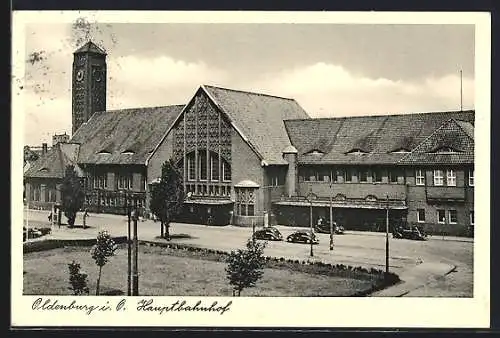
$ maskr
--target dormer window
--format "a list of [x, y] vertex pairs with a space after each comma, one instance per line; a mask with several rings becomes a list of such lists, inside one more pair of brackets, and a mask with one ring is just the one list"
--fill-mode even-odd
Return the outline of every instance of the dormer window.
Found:
[[112, 153], [107, 150], [102, 150], [100, 151], [96, 154], [103, 155], [112, 155], [110, 154]]
[[42, 168], [40, 168], [39, 171], [42, 172], [47, 172], [50, 170], [48, 168], [44, 167]]
[[121, 153], [124, 155], [132, 155], [136, 153], [132, 150], [128, 149], [124, 151]]
[[351, 150], [346, 153], [346, 154], [359, 155], [360, 155], [366, 154], [369, 153], [363, 150], [358, 148], [355, 148]]
[[370, 195], [366, 196], [365, 200], [371, 202], [376, 202], [377, 200], [377, 198], [373, 195]]
[[323, 153], [322, 151], [317, 149], [314, 149], [306, 153], [306, 155], [316, 155], [316, 156], [320, 155], [324, 155], [324, 151]]
[[460, 152], [455, 149], [451, 147], [447, 146], [443, 146], [445, 147], [440, 147], [435, 149], [433, 152], [434, 153], [446, 154], [450, 154]]
[[393, 150], [389, 153], [399, 154], [403, 154], [411, 152], [408, 149], [404, 148], [399, 148], [394, 150]]

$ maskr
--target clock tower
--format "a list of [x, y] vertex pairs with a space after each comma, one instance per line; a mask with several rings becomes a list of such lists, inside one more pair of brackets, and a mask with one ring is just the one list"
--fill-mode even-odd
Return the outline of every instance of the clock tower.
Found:
[[74, 57], [72, 73], [72, 133], [74, 134], [79, 127], [84, 123], [88, 121], [96, 111], [106, 111], [106, 81], [107, 77], [106, 60], [106, 52], [91, 41], [89, 41], [73, 53]]

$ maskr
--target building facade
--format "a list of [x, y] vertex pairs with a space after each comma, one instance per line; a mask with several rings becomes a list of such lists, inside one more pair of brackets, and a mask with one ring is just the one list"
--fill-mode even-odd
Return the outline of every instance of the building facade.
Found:
[[67, 144], [59, 143], [33, 164], [25, 174], [26, 196], [33, 205], [44, 206], [61, 200], [56, 188], [63, 172], [60, 163], [75, 163], [82, 176], [86, 193], [85, 207], [91, 211], [124, 214], [128, 204], [136, 205], [148, 216], [150, 191], [161, 175], [161, 167], [165, 161], [172, 159], [183, 176], [183, 186], [187, 197], [177, 221], [202, 224], [247, 226], [273, 224], [307, 226], [322, 216], [328, 221], [331, 207], [334, 220], [352, 230], [385, 231], [386, 212], [390, 213], [390, 225], [420, 225], [433, 234], [472, 235], [474, 223], [474, 111], [438, 112], [376, 116], [328, 118], [313, 118], [293, 99], [205, 85], [199, 87], [187, 104], [170, 106], [106, 111], [106, 53], [90, 42], [74, 53], [73, 76], [73, 135]]

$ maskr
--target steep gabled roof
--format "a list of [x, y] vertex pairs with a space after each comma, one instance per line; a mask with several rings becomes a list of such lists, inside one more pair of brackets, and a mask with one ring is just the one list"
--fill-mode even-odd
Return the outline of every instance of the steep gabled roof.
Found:
[[83, 176], [83, 172], [77, 163], [78, 151], [79, 144], [69, 144], [59, 143], [55, 146], [44, 156], [42, 156], [36, 161], [31, 164], [24, 174], [24, 178], [63, 178], [65, 174], [66, 165], [74, 165], [79, 176]]
[[155, 148], [163, 136], [183, 109], [184, 105], [172, 105], [172, 106], [126, 109], [111, 111], [97, 112], [85, 123], [78, 129], [70, 142], [81, 144], [78, 161], [79, 163], [94, 164], [145, 164], [146, 159]]
[[209, 96], [220, 109], [225, 113], [241, 135], [255, 150], [264, 162], [271, 164], [287, 164], [282, 155], [282, 150], [291, 145], [290, 141], [285, 128], [284, 120], [291, 119], [308, 119], [310, 118], [303, 108], [293, 99], [286, 98], [263, 94], [204, 85], [202, 87]]
[[[462, 121], [473, 127], [474, 119], [474, 111], [465, 111], [461, 112], [440, 112], [371, 116], [332, 118], [322, 118], [302, 120], [289, 120], [284, 122], [292, 144], [297, 148], [299, 162], [305, 164], [391, 164], [400, 160], [405, 154], [400, 152], [404, 150], [411, 151], [430, 135], [446, 121], [452, 118], [458, 121]], [[316, 149], [321, 150], [325, 155], [307, 155], [310, 151]]]
[[[444, 123], [428, 137], [413, 149], [413, 151], [402, 157], [398, 162], [400, 164], [474, 164], [474, 140], [473, 136], [474, 132], [472, 124], [454, 119], [450, 119]], [[472, 125], [472, 131], [470, 128]]]
[[106, 55], [106, 52], [102, 48], [98, 46], [94, 43], [91, 41], [89, 41], [75, 51], [74, 54], [89, 52], [104, 55]]

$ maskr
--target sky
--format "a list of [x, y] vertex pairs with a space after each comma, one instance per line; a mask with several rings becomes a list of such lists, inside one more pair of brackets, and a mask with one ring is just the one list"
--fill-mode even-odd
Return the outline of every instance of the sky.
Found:
[[38, 146], [43, 142], [51, 143], [53, 133], [71, 133], [71, 70], [74, 51], [90, 38], [107, 51], [107, 109], [158, 106], [187, 103], [201, 84], [205, 84], [294, 98], [313, 117], [334, 117], [362, 115], [460, 110], [460, 70], [462, 70], [463, 109], [474, 109], [474, 25], [468, 25], [280, 24], [191, 24], [152, 24], [148, 23], [90, 24], [83, 19], [71, 24], [49, 23], [26, 25], [25, 62], [25, 79], [15, 79], [23, 90], [25, 115], [24, 144]]

